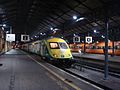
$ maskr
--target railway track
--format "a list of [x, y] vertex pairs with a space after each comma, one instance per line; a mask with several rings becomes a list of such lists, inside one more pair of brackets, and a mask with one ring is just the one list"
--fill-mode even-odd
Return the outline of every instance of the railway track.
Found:
[[[93, 85], [97, 86], [97, 87], [101, 88], [100, 90], [112, 90], [112, 89], [108, 87], [98, 83], [92, 80], [88, 79], [82, 76], [81, 76], [71, 71], [69, 68], [66, 68], [66, 65], [62, 65], [63, 64], [55, 65], [55, 64], [52, 64], [52, 65], [54, 65], [55, 67], [62, 69], [64, 71], [76, 77], [81, 79], [89, 83], [91, 83]], [[81, 68], [81, 72], [83, 69]], [[50, 63], [51, 64], [51, 63]], [[73, 68], [73, 67], [72, 67]], [[77, 69], [77, 68], [76, 69]]]
[[[73, 65], [73, 69], [74, 68], [81, 70], [81, 68], [91, 69], [92, 70], [104, 73], [104, 61], [93, 60], [89, 59], [90, 60], [86, 59], [84, 59], [80, 58], [82, 59], [77, 60], [79, 59], [75, 59], [76, 63], [75, 64], [77, 65]], [[112, 65], [112, 62], [110, 62], [109, 65], [109, 75], [119, 78], [120, 78], [120, 67], [116, 65], [116, 67], [114, 62], [113, 64], [115, 65]]]
[[[66, 65], [58, 64], [60, 65], [53, 65], [61, 69], [70, 74], [72, 74], [72, 75], [84, 80], [94, 85], [103, 89], [104, 90], [113, 90], [111, 88], [99, 83], [94, 81], [95, 80], [91, 80], [85, 77], [80, 75], [73, 72], [68, 68], [66, 68]], [[71, 68], [73, 68], [84, 72], [84, 68], [87, 69], [88, 69], [98, 72], [104, 73], [104, 70], [100, 67], [103, 67], [103, 65], [99, 65], [101, 66], [95, 64], [93, 65], [93, 63], [88, 63], [91, 65], [92, 64], [94, 67], [90, 66], [86, 63], [84, 62], [80, 62], [82, 61], [78, 62], [78, 60], [76, 63], [72, 64]], [[116, 72], [109, 71], [109, 75], [115, 77], [116, 78], [120, 78], [120, 73], [116, 73]], [[96, 67], [94, 66], [98, 66]]]
[[[93, 70], [95, 71], [104, 73], [104, 70], [102, 69], [89, 66], [85, 65], [82, 65], [78, 63], [75, 64], [77, 65], [72, 65], [72, 68], [82, 71], [85, 69], [83, 68]], [[117, 78], [120, 78], [120, 74], [118, 73], [113, 72], [109, 71], [109, 75], [113, 76]]]
[[[53, 67], [54, 66], [61, 69], [66, 72], [72, 75], [85, 81], [92, 84], [92, 85], [96, 85], [95, 86], [100, 88], [100, 90], [112, 90], [110, 87], [103, 85], [100, 83], [98, 83], [93, 80], [91, 80], [83, 76], [81, 76], [73, 72], [68, 68], [65, 68], [67, 67], [63, 65], [65, 64], [61, 65], [63, 64], [59, 64], [57, 65], [52, 63]], [[85, 65], [85, 63], [86, 62], [81, 62], [81, 61], [73, 64], [77, 64], [71, 67], [72, 68], [79, 69], [74, 66], [80, 67], [79, 68], [80, 70], [84, 70], [82, 69], [84, 68], [100, 71], [98, 72], [102, 72], [102, 70], [98, 69], [98, 70]], [[39, 61], [40, 60], [41, 61], [40, 57], [38, 55], [35, 55], [34, 59], [35, 58]], [[46, 61], [50, 64], [51, 64], [51, 62]], [[47, 62], [43, 60], [41, 60], [44, 62]], [[115, 77], [118, 75], [114, 75]], [[37, 56], [39, 57], [36, 57]], [[82, 68], [81, 66], [82, 65]], [[113, 72], [113, 74], [114, 74], [114, 73]], [[112, 74], [111, 73], [111, 75], [112, 75]], [[82, 64], [81, 64], [81, 63], [82, 63]], [[84, 63], [84, 64], [83, 64], [83, 63]]]

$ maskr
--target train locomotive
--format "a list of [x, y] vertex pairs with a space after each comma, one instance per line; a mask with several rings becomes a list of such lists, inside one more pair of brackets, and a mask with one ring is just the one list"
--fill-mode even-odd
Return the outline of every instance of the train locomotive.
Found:
[[62, 61], [67, 62], [71, 62], [72, 58], [73, 58], [70, 50], [68, 45], [65, 40], [64, 40], [60, 38], [52, 37], [44, 40], [40, 40], [29, 43], [24, 44], [22, 45], [22, 49], [27, 51], [30, 52], [37, 54], [41, 56], [41, 58], [53, 61], [57, 61], [61, 62]]

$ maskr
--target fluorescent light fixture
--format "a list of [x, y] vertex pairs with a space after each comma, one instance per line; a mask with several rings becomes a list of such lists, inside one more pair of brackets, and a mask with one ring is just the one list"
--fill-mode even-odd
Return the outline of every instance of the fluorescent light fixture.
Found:
[[4, 30], [4, 27], [2, 27], [2, 30]]
[[77, 16], [74, 15], [73, 18], [75, 21], [77, 18]]
[[6, 24], [3, 24], [3, 27], [6, 27]]
[[94, 34], [95, 33], [98, 31], [94, 30]]
[[106, 37], [102, 35], [101, 37], [104, 38]]
[[63, 37], [64, 36], [60, 37], [63, 38]]
[[10, 31], [6, 31], [7, 35], [9, 32]]
[[83, 17], [79, 18], [76, 20], [76, 22], [86, 19]]
[[60, 29], [56, 28], [54, 30], [56, 31]]
[[72, 34], [75, 36], [76, 36], [76, 34]]
[[95, 42], [98, 43], [99, 43], [99, 41]]
[[52, 26], [50, 29], [53, 30]]
[[40, 35], [46, 35], [46, 33], [40, 33]]

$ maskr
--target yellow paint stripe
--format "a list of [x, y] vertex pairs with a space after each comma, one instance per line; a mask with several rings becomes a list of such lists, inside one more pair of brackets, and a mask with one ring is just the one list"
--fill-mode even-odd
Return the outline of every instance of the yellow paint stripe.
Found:
[[83, 90], [81, 89], [75, 85], [71, 83], [70, 84], [67, 80], [66, 82], [65, 79], [59, 75], [48, 68], [44, 65], [40, 63], [30, 56], [28, 55], [26, 55], [30, 58], [43, 67], [51, 73], [61, 80], [65, 83], [72, 87], [73, 88], [77, 90]]

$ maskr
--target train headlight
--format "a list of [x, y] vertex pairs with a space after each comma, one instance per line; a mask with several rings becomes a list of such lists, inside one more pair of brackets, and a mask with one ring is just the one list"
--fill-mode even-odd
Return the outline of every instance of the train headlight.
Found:
[[57, 57], [57, 55], [55, 54], [52, 55], [55, 57]]
[[64, 57], [64, 55], [61, 55], [61, 57]]

